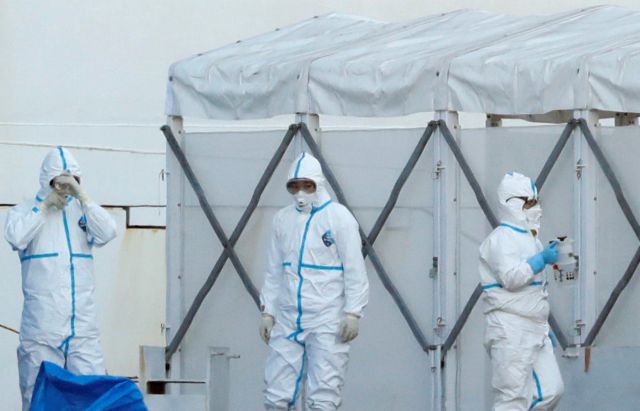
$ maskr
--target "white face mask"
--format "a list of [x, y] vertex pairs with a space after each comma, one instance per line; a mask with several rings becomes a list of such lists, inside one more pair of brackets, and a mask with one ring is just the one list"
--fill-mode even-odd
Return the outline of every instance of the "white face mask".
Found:
[[315, 193], [307, 193], [303, 190], [301, 190], [297, 193], [292, 195], [294, 199], [296, 206], [301, 209], [304, 209], [310, 206], [315, 198]]
[[525, 214], [528, 227], [526, 227], [530, 230], [535, 230], [539, 233], [541, 223], [542, 209], [539, 204], [528, 209], [524, 209]]

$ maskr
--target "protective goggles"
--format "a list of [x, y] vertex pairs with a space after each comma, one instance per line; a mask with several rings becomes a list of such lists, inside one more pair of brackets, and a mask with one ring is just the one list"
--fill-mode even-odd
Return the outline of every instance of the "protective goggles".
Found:
[[303, 179], [298, 180], [292, 180], [288, 181], [286, 186], [287, 190], [290, 194], [296, 194], [301, 190], [309, 194], [316, 192], [316, 184], [311, 180]]
[[538, 204], [538, 200], [534, 198], [529, 198], [522, 196], [513, 196], [508, 199], [507, 202], [515, 198], [522, 200], [524, 202], [523, 207], [525, 208], [529, 208], [533, 207]]

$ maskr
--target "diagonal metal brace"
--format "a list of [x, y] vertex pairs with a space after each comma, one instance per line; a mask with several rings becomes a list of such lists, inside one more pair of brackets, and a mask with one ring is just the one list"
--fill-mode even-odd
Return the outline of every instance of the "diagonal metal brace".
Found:
[[[407, 163], [403, 169], [392, 190], [387, 201], [369, 234], [368, 239], [369, 243], [373, 245], [396, 204], [402, 189], [411, 174], [433, 134], [437, 127], [437, 121], [431, 121], [426, 128]], [[368, 254], [368, 249], [364, 247], [363, 252], [365, 258]]]
[[297, 124], [292, 124], [289, 128], [278, 148], [266, 168], [255, 189], [249, 204], [245, 210], [231, 236], [228, 240], [217, 220], [206, 197], [185, 156], [170, 128], [166, 125], [161, 128], [171, 148], [179, 162], [198, 197], [202, 208], [223, 245], [224, 249], [211, 271], [205, 282], [194, 299], [178, 330], [166, 350], [166, 361], [168, 362], [177, 350], [188, 330], [204, 300], [213, 286], [228, 259], [231, 259], [245, 287], [258, 307], [259, 303], [258, 292], [239, 260], [233, 248], [239, 239], [251, 216], [257, 207], [261, 196], [299, 128]]
[[640, 246], [636, 251], [622, 278], [621, 278], [612, 292], [587, 336], [583, 345], [586, 347], [590, 347], [593, 343], [613, 308], [621, 294], [631, 280], [637, 269], [640, 264]]
[[[486, 217], [494, 229], [498, 225], [498, 221], [491, 209], [484, 195], [480, 186], [457, 143], [443, 119], [438, 121], [439, 128], [473, 190], [477, 200]], [[479, 283], [475, 288], [462, 311], [451, 330], [442, 347], [442, 355], [445, 356], [448, 350], [452, 347], [467, 321], [475, 305], [481, 296], [483, 291]], [[552, 168], [555, 164], [560, 154], [577, 123], [576, 121], [572, 121], [565, 128], [537, 180], [541, 184], [537, 187], [540, 190]], [[565, 349], [568, 345], [566, 338], [553, 314], [549, 314], [549, 323], [563, 349]]]
[[640, 239], [640, 225], [631, 208], [625, 196], [618, 179], [600, 147], [594, 138], [587, 124], [584, 120], [580, 119], [578, 123], [583, 135], [587, 141], [602, 170], [610, 184], [615, 194], [617, 201], [636, 236]]
[[[416, 339], [424, 351], [428, 353], [430, 345], [408, 307], [396, 288], [382, 264], [375, 250], [369, 241], [362, 228], [359, 226], [360, 235], [363, 242], [364, 249], [368, 251], [368, 255], [384, 287], [389, 293], [400, 310]], [[312, 153], [316, 157], [320, 163], [326, 178], [333, 189], [340, 203], [351, 211], [340, 185], [308, 129], [305, 123], [300, 123], [301, 133]]]
[[[577, 121], [581, 131], [612, 188], [615, 194], [618, 203], [629, 224], [637, 237], [640, 239], [640, 225], [631, 208], [625, 196], [619, 181], [607, 159], [592, 134], [586, 122], [582, 119]], [[638, 248], [624, 274], [612, 292], [586, 338], [583, 345], [588, 347], [592, 345], [619, 297], [630, 281], [635, 273], [640, 262], [640, 248]]]
[[491, 209], [474, 174], [466, 160], [459, 146], [447, 126], [445, 120], [438, 120], [439, 129], [446, 141], [460, 166], [476, 197], [477, 201], [492, 227], [493, 228], [498, 226], [499, 222], [495, 215]]
[[537, 178], [535, 183], [538, 190], [541, 190], [552, 169], [555, 165], [559, 157], [570, 137], [572, 132], [574, 131], [577, 126], [577, 120], [573, 119], [568, 122], [550, 155], [546, 161], [542, 169]]
[[[572, 133], [577, 126], [578, 122], [574, 118], [568, 122], [550, 155], [544, 165], [536, 180], [536, 186], [539, 192], [541, 191], [551, 171], [557, 162]], [[558, 342], [564, 351], [570, 345], [558, 322], [552, 312], [550, 312], [548, 322]]]

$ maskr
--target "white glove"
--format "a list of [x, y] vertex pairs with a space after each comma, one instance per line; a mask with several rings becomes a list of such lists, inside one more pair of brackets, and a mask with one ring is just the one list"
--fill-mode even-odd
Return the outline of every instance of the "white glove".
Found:
[[76, 198], [84, 205], [85, 205], [91, 201], [87, 194], [83, 191], [80, 185], [76, 179], [72, 175], [64, 174], [57, 177], [53, 179], [54, 185], [54, 189], [59, 193], [63, 195], [70, 195]]
[[268, 344], [270, 337], [272, 329], [275, 323], [274, 317], [268, 314], [262, 314], [261, 325], [260, 323], [259, 332], [260, 336], [265, 343]]
[[356, 314], [347, 313], [341, 322], [340, 327], [340, 336], [343, 343], [347, 343], [352, 341], [357, 337], [359, 330], [359, 318]]
[[55, 191], [51, 191], [49, 194], [41, 204], [39, 208], [43, 211], [53, 208], [54, 209], [62, 210], [67, 204], [66, 198], [62, 195]]

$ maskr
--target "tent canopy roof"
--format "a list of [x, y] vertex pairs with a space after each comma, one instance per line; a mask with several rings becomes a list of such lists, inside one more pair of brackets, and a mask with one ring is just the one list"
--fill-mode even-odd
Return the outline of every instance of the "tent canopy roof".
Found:
[[336, 14], [315, 17], [282, 29], [175, 62], [170, 68], [166, 105], [167, 115], [217, 119], [255, 119], [299, 112], [345, 116], [386, 117], [440, 110], [501, 114], [508, 116], [541, 115], [567, 110], [592, 109], [608, 112], [640, 113], [640, 22], [640, 12], [613, 6], [599, 6], [555, 15], [518, 17], [475, 10], [462, 10], [426, 17], [403, 23], [386, 23], [365, 18]]

